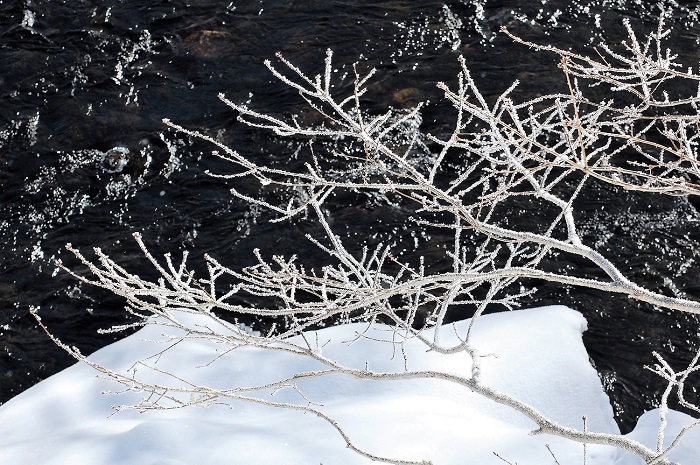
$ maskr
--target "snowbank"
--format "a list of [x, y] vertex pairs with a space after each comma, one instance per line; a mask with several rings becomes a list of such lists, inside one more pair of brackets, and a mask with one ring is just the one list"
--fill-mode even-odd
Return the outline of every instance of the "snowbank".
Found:
[[[333, 427], [310, 414], [245, 403], [148, 412], [125, 411], [114, 415], [111, 405], [137, 403], [141, 394], [101, 395], [101, 391], [119, 391], [120, 386], [95, 376], [94, 369], [80, 363], [46, 380], [0, 406], [0, 464], [143, 465], [257, 464], [314, 465], [365, 464], [369, 461], [349, 451]], [[582, 463], [583, 446], [548, 436], [528, 436], [535, 425], [518, 413], [474, 395], [464, 388], [435, 380], [372, 382], [336, 375], [305, 381], [301, 387], [310, 400], [323, 404], [323, 411], [337, 419], [357, 445], [374, 454], [399, 458], [432, 460], [436, 464], [504, 464], [493, 452], [518, 465], [555, 463], [544, 444], [549, 444], [561, 465]], [[526, 401], [565, 425], [580, 427], [584, 414], [590, 431], [618, 433], [612, 410], [597, 375], [590, 365], [580, 336], [587, 326], [581, 314], [560, 305], [481, 317], [473, 341], [482, 354], [492, 354], [483, 359], [483, 382]], [[206, 341], [189, 341], [171, 348], [156, 366], [177, 371], [179, 375], [209, 386], [229, 387], [270, 381], [294, 372], [318, 368], [309, 361], [283, 353], [250, 348], [237, 349], [209, 365], [217, 347]], [[380, 326], [350, 345], [361, 325], [348, 325], [321, 330], [307, 337], [325, 344], [322, 352], [356, 368], [367, 365], [374, 370], [402, 370], [405, 359], [391, 345], [377, 340], [387, 336]], [[93, 354], [90, 359], [116, 370], [126, 371], [136, 361], [162, 350], [164, 346], [145, 341], [161, 339], [162, 328], [150, 326]], [[426, 368], [468, 374], [471, 364], [465, 355], [443, 356], [428, 352], [419, 343], [407, 343], [408, 369]], [[609, 447], [588, 446], [588, 463], [597, 465], [642, 463]], [[700, 433], [689, 434], [672, 458], [680, 462], [695, 463], [700, 455]], [[656, 443], [657, 414], [647, 413], [632, 436], [650, 446]], [[301, 403], [306, 402], [290, 389], [278, 392], [272, 400]], [[678, 429], [691, 418], [672, 411], [672, 428]], [[454, 329], [445, 327], [443, 336], [448, 338]]]

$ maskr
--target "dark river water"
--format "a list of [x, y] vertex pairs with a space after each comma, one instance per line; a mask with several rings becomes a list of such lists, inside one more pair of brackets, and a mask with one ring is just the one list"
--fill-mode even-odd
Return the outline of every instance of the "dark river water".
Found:
[[[266, 214], [230, 197], [226, 184], [204, 174], [208, 170], [225, 174], [232, 168], [210, 154], [212, 148], [168, 130], [161, 121], [164, 116], [186, 127], [221, 137], [241, 152], [284, 157], [285, 145], [266, 134], [245, 129], [216, 97], [220, 91], [236, 102], [254, 101], [257, 108], [282, 114], [294, 111], [299, 99], [273, 81], [262, 63], [279, 51], [301, 68], [317, 73], [327, 47], [334, 50], [337, 69], [350, 71], [353, 62], [379, 69], [372, 88], [374, 109], [409, 107], [422, 100], [440, 101], [437, 81], [455, 82], [458, 54], [463, 54], [487, 98], [501, 92], [516, 78], [524, 82], [514, 96], [521, 99], [562, 86], [556, 56], [530, 52], [497, 32], [504, 23], [523, 37], [582, 50], [606, 37], [613, 41], [625, 38], [621, 20], [627, 16], [640, 31], [653, 30], [660, 7], [640, 0], [447, 1], [333, 1], [267, 0], [245, 1], [84, 1], [0, 1], [0, 403], [74, 362], [37, 327], [28, 310], [34, 306], [57, 335], [88, 353], [114, 341], [115, 335], [98, 335], [95, 330], [126, 321], [122, 301], [102, 291], [79, 284], [64, 273], [54, 274], [53, 259], [68, 255], [63, 248], [67, 241], [87, 252], [96, 245], [134, 269], [147, 268], [130, 235], [140, 230], [154, 253], [189, 249], [194, 260], [206, 251], [234, 268], [249, 263], [254, 246], [284, 254], [314, 255], [313, 247], [298, 239], [314, 225], [301, 222], [291, 234], [265, 221]], [[642, 367], [653, 362], [651, 350], [658, 350], [679, 366], [690, 358], [698, 342], [698, 323], [691, 317], [654, 310], [649, 306], [592, 291], [542, 285], [527, 305], [562, 303], [582, 311], [590, 323], [584, 341], [610, 395], [621, 429], [628, 430], [644, 410], [654, 406], [663, 385]], [[577, 206], [584, 240], [612, 258], [628, 276], [659, 292], [699, 299], [700, 214], [689, 200], [625, 193], [608, 186], [592, 185]], [[671, 45], [686, 64], [698, 66], [699, 2], [662, 2], [669, 10], [674, 31]], [[446, 127], [452, 114], [439, 104], [427, 108], [422, 117], [427, 129]], [[360, 233], [390, 235], [406, 218], [383, 218], [385, 229], [374, 223], [353, 223]], [[126, 166], [111, 165], [103, 155], [114, 146], [129, 149]], [[336, 205], [339, 222], [349, 214], [348, 206]], [[383, 215], [380, 206], [369, 217]]]

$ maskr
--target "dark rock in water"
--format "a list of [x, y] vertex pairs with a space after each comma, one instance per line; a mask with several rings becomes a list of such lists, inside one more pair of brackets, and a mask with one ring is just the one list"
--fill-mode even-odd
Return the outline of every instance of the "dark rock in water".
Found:
[[110, 149], [103, 156], [102, 161], [105, 171], [109, 173], [120, 173], [129, 162], [130, 154], [129, 148], [118, 146]]

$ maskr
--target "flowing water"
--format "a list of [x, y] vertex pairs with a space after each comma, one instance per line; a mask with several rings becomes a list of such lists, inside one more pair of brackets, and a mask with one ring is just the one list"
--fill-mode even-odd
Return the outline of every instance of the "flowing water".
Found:
[[[53, 345], [28, 314], [34, 307], [61, 338], [88, 353], [115, 340], [115, 335], [98, 335], [95, 330], [125, 321], [121, 300], [55, 271], [54, 259], [68, 256], [63, 247], [68, 241], [85, 252], [95, 245], [116, 256], [125, 267], [144, 268], [144, 261], [130, 234], [140, 230], [154, 252], [191, 250], [193, 258], [207, 252], [232, 266], [249, 264], [253, 247], [273, 247], [276, 253], [311, 255], [317, 252], [298, 238], [313, 225], [300, 222], [291, 235], [264, 221], [266, 213], [231, 198], [225, 183], [207, 176], [205, 172], [230, 173], [230, 166], [210, 155], [211, 147], [168, 130], [160, 121], [164, 116], [188, 128], [201, 129], [228, 142], [241, 152], [284, 157], [286, 146], [264, 134], [242, 128], [230, 110], [216, 99], [219, 91], [235, 102], [253, 101], [258, 109], [283, 114], [294, 109], [299, 100], [273, 81], [262, 63], [279, 52], [312, 75], [320, 70], [326, 47], [334, 50], [339, 77], [349, 81], [353, 63], [378, 68], [369, 104], [378, 110], [387, 106], [408, 107], [422, 100], [440, 101], [437, 81], [454, 82], [461, 53], [487, 96], [503, 91], [516, 77], [524, 82], [515, 97], [552, 89], [562, 84], [554, 56], [530, 52], [497, 33], [504, 24], [526, 37], [581, 49], [605, 38], [623, 39], [622, 18], [628, 17], [641, 29], [653, 28], [660, 8], [639, 0], [553, 1], [398, 1], [378, 2], [267, 0], [246, 1], [30, 0], [0, 2], [0, 326], [0, 403], [73, 362]], [[688, 200], [635, 195], [596, 185], [585, 194], [579, 218], [586, 241], [613, 257], [627, 275], [660, 292], [698, 298], [700, 215]], [[697, 321], [686, 316], [654, 311], [651, 307], [594, 292], [545, 285], [531, 304], [564, 303], [584, 312], [590, 323], [585, 343], [612, 399], [619, 423], [627, 431], [642, 411], [655, 404], [661, 383], [641, 367], [652, 362], [651, 350], [659, 350], [679, 365], [688, 360], [698, 340]], [[698, 2], [666, 2], [674, 20], [674, 45], [688, 64], [698, 63]], [[387, 216], [380, 206], [363, 205], [368, 218], [364, 233], [387, 236], [403, 226], [403, 218]], [[438, 128], [451, 116], [438, 104], [423, 113], [424, 124]], [[334, 212], [339, 221], [356, 210], [354, 206]], [[382, 217], [385, 228], [368, 220]]]

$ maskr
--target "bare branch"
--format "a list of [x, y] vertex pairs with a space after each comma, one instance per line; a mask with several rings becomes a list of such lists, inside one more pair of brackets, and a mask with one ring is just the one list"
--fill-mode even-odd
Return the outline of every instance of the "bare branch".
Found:
[[[222, 345], [227, 352], [244, 346], [286, 352], [318, 362], [322, 368], [258, 385], [216, 389], [196, 385], [172, 372], [173, 386], [150, 384], [134, 374], [116, 373], [93, 363], [49, 333], [56, 343], [77, 358], [131, 389], [150, 393], [138, 409], [175, 408], [235, 400], [309, 412], [333, 426], [352, 450], [370, 459], [395, 464], [421, 463], [376, 456], [355, 445], [336, 421], [317, 409], [297, 384], [299, 380], [340, 374], [367, 380], [440, 379], [518, 411], [536, 424], [535, 434], [551, 434], [584, 444], [584, 461], [588, 444], [605, 444], [631, 452], [648, 463], [668, 463], [668, 454], [697, 422], [684, 429], [665, 446], [667, 401], [675, 388], [680, 403], [700, 415], [700, 407], [686, 401], [683, 394], [689, 375], [700, 370], [700, 352], [685, 370], [675, 371], [658, 354], [654, 371], [669, 383], [661, 401], [661, 425], [655, 451], [624, 436], [592, 432], [560, 425], [531, 406], [481, 383], [479, 376], [482, 360], [471, 336], [479, 327], [479, 315], [497, 304], [514, 309], [535, 290], [522, 285], [535, 280], [604, 291], [676, 311], [700, 315], [700, 302], [662, 295], [630, 281], [609, 258], [581, 241], [575, 215], [579, 195], [593, 179], [641, 192], [683, 196], [700, 194], [698, 148], [700, 141], [700, 92], [681, 96], [677, 83], [700, 82], [692, 71], [683, 71], [661, 44], [668, 33], [662, 20], [656, 33], [641, 44], [627, 22], [629, 38], [620, 52], [601, 45], [606, 57], [592, 57], [522, 40], [503, 29], [517, 43], [559, 55], [565, 93], [545, 95], [519, 103], [512, 100], [517, 81], [491, 103], [482, 95], [463, 58], [455, 90], [443, 82], [438, 85], [457, 114], [445, 137], [421, 132], [421, 104], [409, 111], [368, 112], [363, 103], [374, 69], [363, 75], [356, 65], [353, 89], [334, 94], [332, 52], [327, 51], [321, 72], [312, 78], [278, 53], [279, 64], [265, 63], [275, 78], [298, 93], [304, 103], [324, 120], [322, 126], [305, 125], [302, 118], [272, 116], [220, 97], [247, 126], [267, 130], [278, 136], [308, 139], [294, 154], [310, 157], [296, 168], [243, 156], [215, 138], [164, 120], [169, 127], [217, 146], [215, 154], [243, 170], [221, 178], [253, 177], [262, 185], [288, 190], [287, 199], [230, 191], [235, 197], [275, 212], [280, 224], [298, 215], [313, 215], [323, 234], [307, 238], [328, 256], [321, 270], [303, 263], [303, 257], [285, 257], [254, 250], [255, 264], [237, 271], [205, 255], [208, 276], [196, 278], [187, 265], [187, 254], [178, 262], [167, 254], [162, 261], [151, 254], [142, 236], [135, 234], [136, 242], [160, 279], [148, 281], [122, 267], [97, 248], [92, 260], [70, 245], [66, 247], [90, 273], [89, 278], [58, 263], [78, 280], [104, 288], [126, 299], [128, 310], [141, 318], [139, 324], [152, 324], [151, 316], [178, 335], [168, 340], [172, 345], [186, 339], [205, 339]], [[343, 190], [391, 196], [414, 213], [407, 221], [414, 227], [440, 231], [453, 239], [443, 259], [448, 268], [432, 269], [422, 259], [400, 259], [389, 245], [366, 246], [359, 252], [334, 231], [332, 219], [324, 206], [331, 194]], [[472, 362], [470, 376], [428, 370], [383, 372], [347, 367], [325, 356], [303, 333], [311, 328], [341, 322], [363, 322], [368, 331], [379, 319], [392, 325], [386, 341], [406, 358], [403, 344], [412, 339], [439, 354], [464, 353]], [[256, 335], [218, 315], [228, 313], [276, 319], [280, 329]], [[524, 198], [536, 204], [541, 221], [529, 229], [503, 220]], [[473, 318], [461, 333], [454, 328], [457, 343], [444, 342], [444, 323], [469, 307]], [[292, 388], [306, 404], [280, 403], [254, 396], [261, 392]], [[581, 256], [586, 266], [568, 272], [552, 268], [551, 261], [560, 254]], [[609, 86], [609, 98], [600, 102], [586, 96], [592, 86]], [[209, 323], [194, 326], [183, 323], [182, 314], [202, 315]], [[266, 304], [255, 307], [235, 303], [240, 296], [261, 298]], [[416, 324], [418, 314], [425, 315], [426, 326]], [[139, 368], [158, 370], [144, 360]], [[460, 162], [457, 169], [447, 161], [456, 157]], [[436, 154], [428, 148], [428, 143], [439, 146]]]

